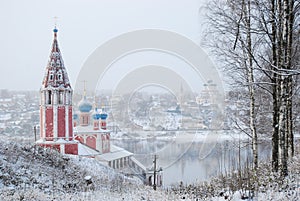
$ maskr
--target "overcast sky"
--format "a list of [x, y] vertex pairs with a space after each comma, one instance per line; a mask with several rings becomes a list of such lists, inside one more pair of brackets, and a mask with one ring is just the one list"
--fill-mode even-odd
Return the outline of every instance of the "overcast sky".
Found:
[[81, 67], [90, 54], [98, 47], [108, 40], [123, 33], [140, 29], [151, 28], [173, 31], [187, 37], [199, 44], [200, 43], [201, 21], [199, 14], [199, 10], [205, 0], [50, 0], [1, 0], [0, 15], [0, 23], [1, 27], [0, 38], [0, 42], [1, 46], [0, 51], [1, 64], [0, 71], [0, 89], [19, 90], [38, 90], [41, 84], [48, 58], [53, 38], [54, 16], [58, 16], [57, 25], [59, 30], [58, 35], [59, 44], [68, 73], [73, 85]]

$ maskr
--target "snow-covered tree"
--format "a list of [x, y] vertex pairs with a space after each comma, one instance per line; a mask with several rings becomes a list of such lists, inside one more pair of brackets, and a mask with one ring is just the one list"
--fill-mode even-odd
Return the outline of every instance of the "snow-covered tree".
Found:
[[299, 73], [299, 57], [297, 49], [299, 46], [299, 23], [297, 23], [299, 15], [299, 0], [218, 0], [220, 1], [213, 0], [208, 5], [208, 26], [207, 43], [223, 64], [224, 70], [231, 76], [235, 89], [240, 88], [247, 91], [247, 99], [249, 115], [248, 118], [248, 132], [252, 139], [253, 161], [255, 170], [258, 164], [257, 155], [257, 145], [258, 141], [257, 128], [260, 119], [265, 119], [258, 116], [264, 113], [262, 107], [259, 107], [258, 102], [262, 92], [268, 94], [272, 105], [272, 162], [274, 171], [280, 170], [281, 175], [287, 175], [287, 161], [288, 157], [293, 155], [294, 151], [293, 122], [293, 100], [295, 84], [295, 78]]

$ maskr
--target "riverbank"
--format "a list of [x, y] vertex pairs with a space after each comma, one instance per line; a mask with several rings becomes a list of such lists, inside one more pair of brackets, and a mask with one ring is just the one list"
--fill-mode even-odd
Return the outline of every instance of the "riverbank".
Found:
[[204, 182], [185, 185], [181, 182], [167, 189], [177, 195], [186, 200], [216, 200], [220, 201], [225, 200], [231, 200], [235, 201], [246, 200], [271, 200], [275, 201], [294, 200], [298, 200], [300, 195], [300, 156], [299, 153], [288, 162], [289, 175], [286, 177], [282, 177], [277, 173], [272, 172], [270, 162], [264, 162], [260, 164], [256, 175], [251, 167], [246, 167], [240, 170], [233, 170], [227, 174], [221, 174], [218, 176], [213, 178], [208, 182]]

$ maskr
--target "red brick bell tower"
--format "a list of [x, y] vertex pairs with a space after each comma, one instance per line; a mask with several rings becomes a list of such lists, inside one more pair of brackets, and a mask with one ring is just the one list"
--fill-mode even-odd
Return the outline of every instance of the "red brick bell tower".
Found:
[[74, 140], [73, 134], [72, 109], [72, 95], [73, 91], [71, 87], [67, 72], [64, 64], [60, 50], [58, 46], [57, 35], [58, 30], [56, 28], [53, 30], [54, 34], [54, 38], [50, 55], [48, 63], [46, 69], [45, 74], [40, 91], [40, 139], [36, 143], [42, 146], [55, 148], [62, 153], [69, 154], [78, 154], [78, 142]]

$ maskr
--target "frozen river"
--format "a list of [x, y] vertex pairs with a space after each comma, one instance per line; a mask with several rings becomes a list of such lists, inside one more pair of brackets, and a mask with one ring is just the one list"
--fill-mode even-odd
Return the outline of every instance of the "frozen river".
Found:
[[[163, 168], [163, 185], [168, 186], [182, 181], [185, 184], [190, 184], [195, 182], [204, 181], [217, 174], [238, 168], [240, 164], [242, 166], [251, 163], [251, 146], [247, 137], [236, 134], [232, 134], [231, 131], [207, 131], [194, 132], [180, 131], [165, 133], [162, 135], [159, 133], [153, 133], [149, 132], [148, 138], [140, 138], [138, 137], [114, 140], [113, 143], [134, 153], [134, 156], [147, 167], [151, 167], [153, 162], [154, 154], [158, 155], [158, 166]], [[263, 146], [259, 146], [260, 160], [269, 160], [271, 153], [271, 145], [268, 143], [264, 143]], [[156, 137], [149, 138], [152, 135]]]

